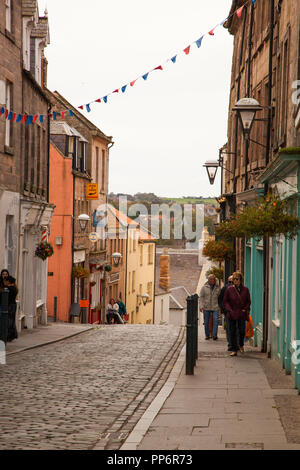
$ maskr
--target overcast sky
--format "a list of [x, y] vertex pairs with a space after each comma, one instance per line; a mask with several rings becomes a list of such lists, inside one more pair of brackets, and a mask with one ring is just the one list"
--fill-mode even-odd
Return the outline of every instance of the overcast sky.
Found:
[[[220, 192], [220, 178], [216, 178], [214, 186], [210, 185], [203, 163], [208, 159], [218, 159], [218, 150], [227, 140], [227, 122], [233, 38], [222, 26], [216, 28], [214, 37], [206, 35], [199, 50], [194, 43], [188, 56], [182, 51], [203, 34], [209, 31], [228, 16], [232, 0], [84, 0], [39, 0], [40, 16], [47, 5], [49, 19], [51, 44], [45, 49], [49, 64], [48, 73], [48, 89], [57, 90], [76, 107], [102, 97], [160, 65], [164, 67], [163, 71], [157, 70], [150, 74], [146, 82], [141, 77], [133, 87], [128, 86], [125, 93], [116, 93], [108, 97], [108, 103], [92, 104], [90, 113], [83, 113], [106, 134], [112, 136], [115, 143], [110, 152], [110, 167], [109, 190], [118, 193], [153, 192], [160, 196], [218, 196]], [[162, 64], [178, 53], [176, 63]]]

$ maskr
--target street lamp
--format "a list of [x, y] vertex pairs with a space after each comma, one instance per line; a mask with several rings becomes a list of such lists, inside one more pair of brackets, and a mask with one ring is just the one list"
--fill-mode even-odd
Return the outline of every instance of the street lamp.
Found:
[[87, 225], [90, 220], [90, 217], [86, 214], [80, 214], [77, 219], [79, 222], [80, 227], [82, 232], [85, 232]]
[[239, 100], [233, 108], [232, 110], [237, 112], [241, 123], [245, 139], [249, 140], [250, 133], [252, 128], [256, 113], [264, 108], [258, 103], [258, 101], [253, 98], [246, 97]]
[[[214, 184], [215, 179], [218, 168], [220, 167], [226, 171], [227, 171], [233, 174], [233, 172], [224, 167], [223, 167], [223, 148], [219, 150], [219, 160], [209, 160], [202, 166], [206, 168], [208, 175], [211, 186], [212, 185]], [[236, 154], [233, 152], [224, 152], [225, 153], [229, 155], [230, 154]]]
[[116, 265], [116, 268], [119, 264], [122, 258], [122, 254], [117, 252], [116, 252], [112, 254], [112, 259], [115, 267]]
[[137, 297], [137, 298], [141, 298], [144, 305], [145, 306], [150, 298], [151, 297], [147, 294], [146, 293], [142, 294], [138, 294]]

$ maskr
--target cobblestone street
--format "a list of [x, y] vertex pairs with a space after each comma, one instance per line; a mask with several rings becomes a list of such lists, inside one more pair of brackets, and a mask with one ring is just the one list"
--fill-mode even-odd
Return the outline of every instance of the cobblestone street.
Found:
[[147, 325], [117, 325], [98, 328], [60, 342], [10, 356], [6, 366], [0, 366], [1, 397], [0, 402], [1, 429], [0, 440], [0, 449], [76, 449], [81, 450], [97, 448], [110, 449], [118, 449], [165, 382], [182, 348], [184, 331], [178, 327]]

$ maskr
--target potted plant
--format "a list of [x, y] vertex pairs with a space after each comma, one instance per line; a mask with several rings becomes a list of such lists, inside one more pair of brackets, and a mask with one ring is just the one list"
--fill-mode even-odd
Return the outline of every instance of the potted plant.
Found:
[[230, 244], [225, 242], [226, 241], [218, 240], [208, 240], [205, 244], [202, 251], [203, 256], [207, 257], [209, 260], [218, 261], [220, 262], [233, 257], [233, 250]]
[[50, 257], [55, 253], [51, 244], [47, 242], [40, 242], [37, 246], [35, 252], [35, 256], [43, 260], [43, 261]]
[[112, 266], [110, 265], [106, 265], [104, 269], [105, 269], [106, 272], [110, 272], [112, 270]]

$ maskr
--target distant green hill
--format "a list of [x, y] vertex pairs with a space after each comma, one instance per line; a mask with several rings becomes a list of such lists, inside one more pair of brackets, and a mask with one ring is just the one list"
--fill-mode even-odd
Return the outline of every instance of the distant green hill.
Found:
[[217, 201], [213, 198], [172, 198], [162, 197], [161, 200], [167, 201], [171, 201], [180, 204], [202, 204], [217, 205]]

